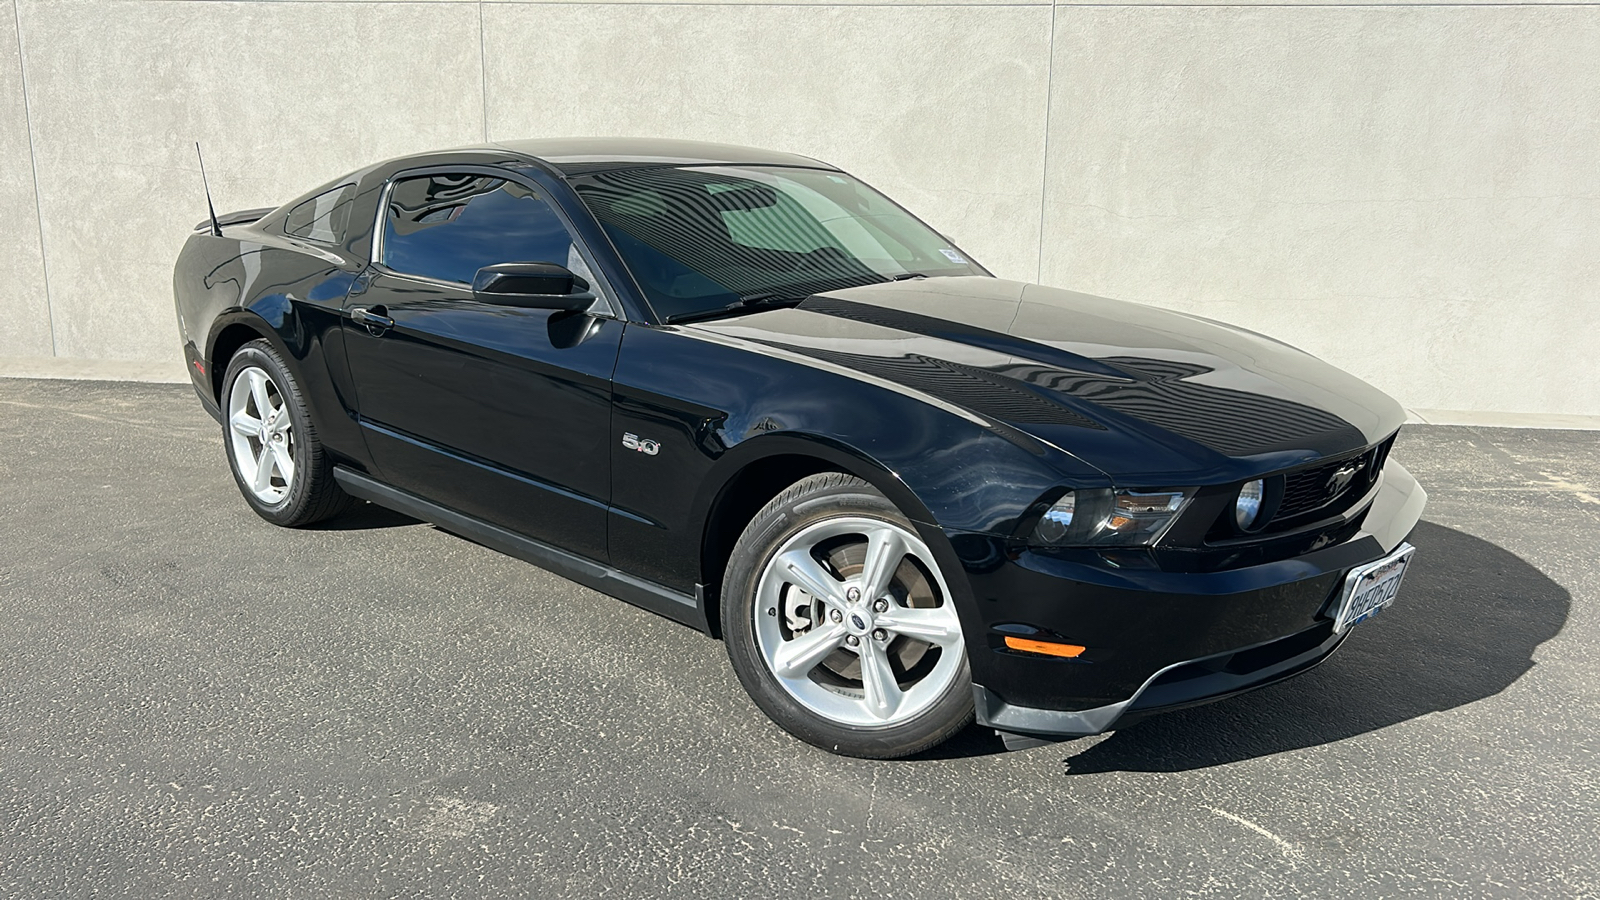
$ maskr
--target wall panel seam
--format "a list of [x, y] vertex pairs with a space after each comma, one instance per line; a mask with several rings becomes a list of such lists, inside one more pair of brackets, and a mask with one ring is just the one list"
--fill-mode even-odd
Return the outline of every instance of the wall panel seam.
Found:
[[25, 122], [28, 138], [31, 177], [35, 196], [36, 222], [39, 238], [39, 249], [41, 272], [44, 287], [51, 344], [52, 356], [59, 356], [54, 306], [50, 286], [50, 276], [43, 223], [42, 201], [38, 173], [36, 144], [31, 117], [31, 102], [29, 97], [19, 4], [18, 0], [11, 0], [17, 44], [19, 73]]
[[1042, 283], [1042, 266], [1046, 216], [1046, 202], [1048, 191], [1048, 173], [1050, 157], [1049, 146], [1053, 100], [1054, 38], [1057, 27], [1057, 4], [1053, 3], [1050, 12], [1050, 31], [1047, 43], [1047, 61], [1046, 105], [1043, 126], [1043, 158], [1041, 164], [1040, 199], [1040, 210], [1038, 224], [1035, 283]]
[[478, 0], [477, 6], [479, 33], [480, 77], [480, 121], [482, 140], [488, 143], [487, 128], [488, 123], [487, 90], [486, 35], [484, 19], [484, 7], [483, 0]]

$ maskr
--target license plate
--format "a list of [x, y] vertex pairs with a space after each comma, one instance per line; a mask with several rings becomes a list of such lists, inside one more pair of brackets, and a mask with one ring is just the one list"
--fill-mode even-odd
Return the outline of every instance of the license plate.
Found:
[[1352, 626], [1373, 616], [1393, 602], [1416, 547], [1403, 542], [1394, 552], [1382, 559], [1351, 570], [1346, 578], [1334, 618], [1334, 631], [1339, 634]]

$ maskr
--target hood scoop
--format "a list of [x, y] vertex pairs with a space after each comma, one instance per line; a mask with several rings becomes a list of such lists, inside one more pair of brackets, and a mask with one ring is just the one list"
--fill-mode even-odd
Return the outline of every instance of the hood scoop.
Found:
[[1090, 358], [1014, 336], [967, 324], [904, 310], [819, 295], [808, 299], [798, 306], [804, 310], [903, 332], [981, 348], [1002, 354], [1020, 356], [1061, 369], [1113, 378], [1127, 378], [1130, 374]]
[[1060, 403], [1048, 399], [1003, 373], [919, 354], [890, 358], [795, 345], [773, 343], [790, 351], [892, 382], [1008, 424], [1017, 426], [1048, 425], [1105, 430], [1103, 426]]
[[791, 350], [901, 384], [1025, 430], [1062, 426], [1103, 431], [1107, 426], [1174, 435], [1233, 458], [1315, 445], [1362, 446], [1367, 442], [1359, 430], [1335, 413], [1272, 393], [1225, 386], [1229, 360], [1212, 356], [1202, 361], [1127, 354], [1125, 345], [1122, 353], [1095, 358], [1016, 335], [902, 309], [846, 299], [836, 296], [813, 296], [800, 305], [801, 310], [994, 352], [1008, 359], [1003, 364], [976, 366], [915, 351], [894, 357], [788, 345]]

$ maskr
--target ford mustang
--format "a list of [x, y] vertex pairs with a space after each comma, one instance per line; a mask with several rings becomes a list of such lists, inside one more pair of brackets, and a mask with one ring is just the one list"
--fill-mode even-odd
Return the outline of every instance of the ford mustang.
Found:
[[195, 392], [221, 426], [227, 458], [245, 501], [269, 523], [302, 527], [365, 501], [395, 509], [719, 637], [753, 703], [794, 736], [837, 753], [889, 759], [930, 749], [976, 719], [1015, 745], [1119, 729], [1150, 713], [1223, 698], [1300, 673], [1328, 658], [1357, 625], [1392, 603], [1414, 549], [1406, 542], [1427, 495], [1390, 453], [1404, 416], [1396, 402], [1358, 379], [1274, 339], [1191, 315], [994, 277], [967, 252], [858, 179], [814, 158], [729, 146], [664, 140], [567, 139], [507, 142], [389, 160], [339, 178], [277, 208], [211, 216], [188, 238], [174, 270], [177, 316]]

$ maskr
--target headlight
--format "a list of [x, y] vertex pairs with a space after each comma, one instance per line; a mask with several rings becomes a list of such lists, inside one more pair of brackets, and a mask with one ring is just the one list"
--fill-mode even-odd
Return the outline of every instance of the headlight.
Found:
[[1265, 496], [1265, 482], [1261, 478], [1245, 484], [1241, 489], [1235, 504], [1235, 521], [1241, 531], [1251, 532], [1259, 525]]
[[1076, 511], [1076, 493], [1069, 491], [1044, 514], [1036, 529], [1036, 536], [1041, 542], [1053, 544], [1062, 542], [1071, 531]]
[[1033, 543], [1051, 546], [1143, 546], [1155, 542], [1175, 519], [1188, 500], [1188, 491], [1144, 492], [1094, 489], [1068, 492], [1043, 515], [1034, 532]]

